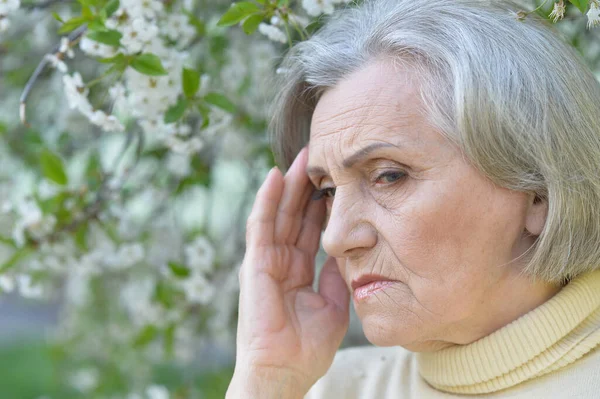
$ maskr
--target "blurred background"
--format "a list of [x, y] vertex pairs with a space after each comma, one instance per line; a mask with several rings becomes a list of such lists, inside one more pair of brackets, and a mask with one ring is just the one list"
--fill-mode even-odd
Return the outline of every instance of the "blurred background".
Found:
[[[294, 43], [308, 38], [336, 8], [356, 6], [357, 2], [337, 0], [261, 0], [235, 3], [217, 0], [0, 0], [0, 388], [0, 397], [12, 399], [89, 398], [163, 399], [168, 398], [223, 398], [234, 369], [238, 293], [238, 269], [244, 254], [245, 223], [256, 191], [274, 162], [266, 134], [270, 102], [277, 88], [272, 85], [282, 54]], [[565, 15], [554, 26], [576, 48], [599, 77], [600, 46], [597, 31], [588, 27], [593, 2], [521, 1], [522, 8], [556, 20], [556, 6], [566, 5]], [[368, 345], [354, 311], [342, 347]], [[321, 251], [317, 259], [318, 272], [326, 255]]]

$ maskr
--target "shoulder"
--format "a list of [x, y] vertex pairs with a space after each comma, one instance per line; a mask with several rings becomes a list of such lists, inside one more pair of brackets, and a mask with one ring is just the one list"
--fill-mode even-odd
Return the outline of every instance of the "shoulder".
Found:
[[411, 371], [415, 366], [413, 360], [413, 354], [401, 347], [389, 347], [359, 346], [340, 349], [336, 354], [329, 370], [311, 389], [304, 399], [316, 399], [336, 397], [343, 398], [363, 398], [384, 397], [389, 389], [395, 389], [391, 385], [402, 381], [397, 377], [404, 374], [408, 379]]
[[[569, 397], [578, 398], [598, 398], [600, 390], [600, 346], [592, 350], [577, 360], [562, 368], [529, 381], [515, 387], [514, 392], [526, 392], [532, 395], [528, 397], [548, 397], [565, 398]], [[513, 397], [508, 394], [507, 397]], [[511, 389], [507, 393], [511, 393]]]

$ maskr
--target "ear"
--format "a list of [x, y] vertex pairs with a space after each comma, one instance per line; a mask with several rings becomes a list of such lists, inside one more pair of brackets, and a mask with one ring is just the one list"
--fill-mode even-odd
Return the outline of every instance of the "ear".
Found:
[[548, 210], [548, 204], [547, 200], [543, 199], [536, 195], [532, 194], [529, 200], [529, 204], [526, 216], [525, 227], [527, 231], [531, 234], [538, 237], [541, 233], [545, 224]]

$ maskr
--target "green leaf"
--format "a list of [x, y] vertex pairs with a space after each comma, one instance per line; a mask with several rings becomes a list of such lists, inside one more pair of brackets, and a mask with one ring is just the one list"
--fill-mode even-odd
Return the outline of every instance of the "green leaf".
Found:
[[65, 185], [69, 182], [64, 167], [63, 160], [56, 154], [47, 149], [43, 149], [40, 155], [40, 162], [42, 171], [45, 177], [54, 182], [60, 185]]
[[324, 23], [324, 19], [323, 18], [319, 18], [314, 20], [310, 23], [305, 28], [308, 34], [311, 35], [317, 31], [318, 29], [322, 27]]
[[166, 329], [164, 333], [164, 349], [167, 356], [172, 356], [173, 354], [174, 345], [175, 341], [175, 334], [176, 324], [172, 322]]
[[140, 348], [144, 347], [154, 340], [157, 335], [158, 331], [154, 325], [149, 324], [144, 327], [138, 334], [133, 343], [134, 348]]
[[52, 12], [52, 16], [58, 21], [64, 24], [65, 22], [60, 16], [58, 13], [54, 12]]
[[188, 11], [184, 11], [184, 12], [188, 17], [188, 21], [191, 25], [195, 27], [196, 31], [196, 33], [200, 36], [204, 36], [206, 32], [206, 27], [203, 21], [202, 21], [195, 16], [190, 12]]
[[223, 95], [219, 93], [214, 92], [210, 92], [203, 98], [207, 103], [211, 104], [231, 113], [235, 113], [237, 108], [229, 99]]
[[172, 273], [176, 276], [181, 278], [185, 278], [189, 277], [190, 273], [190, 269], [184, 265], [174, 262], [168, 262], [168, 265]]
[[96, 1], [97, 0], [77, 0], [77, 2], [81, 4], [84, 7], [89, 7], [93, 6]]
[[0, 274], [15, 266], [18, 262], [27, 257], [35, 252], [32, 247], [25, 246], [15, 251], [9, 259], [3, 263], [0, 267]]
[[232, 4], [231, 6], [218, 22], [216, 26], [230, 26], [235, 24], [239, 22], [248, 16], [257, 13], [262, 12], [262, 9], [257, 5], [253, 3], [248, 1]]
[[191, 98], [195, 95], [198, 90], [200, 86], [200, 75], [198, 71], [190, 69], [183, 68], [182, 73], [182, 82], [184, 94], [189, 98]]
[[7, 245], [13, 248], [17, 248], [12, 238], [4, 237], [0, 235], [0, 243]]
[[155, 76], [167, 75], [167, 71], [163, 67], [161, 61], [159, 57], [153, 54], [149, 53], [144, 53], [134, 58], [131, 64], [132, 68], [141, 73], [146, 75]]
[[157, 284], [154, 299], [165, 307], [170, 308], [174, 307], [179, 299], [181, 299], [182, 294], [173, 287], [168, 285], [164, 281], [159, 281]]
[[588, 6], [589, 0], [569, 0], [569, 2], [576, 6], [582, 13], [586, 13]]
[[123, 53], [118, 53], [118, 54], [112, 57], [105, 58], [101, 58], [97, 59], [99, 62], [104, 63], [126, 63], [126, 58]]
[[210, 122], [209, 116], [210, 114], [210, 109], [206, 105], [202, 103], [198, 103], [197, 107], [201, 114], [203, 119], [203, 123], [200, 128], [204, 128], [208, 126]]
[[75, 17], [65, 22], [58, 31], [58, 34], [62, 34], [70, 32], [87, 22], [86, 18], [80, 17]]
[[121, 33], [115, 30], [108, 30], [104, 31], [94, 31], [87, 34], [87, 37], [92, 40], [108, 45], [117, 47], [120, 46], [120, 41], [122, 37]]
[[119, 0], [111, 0], [106, 5], [103, 10], [106, 12], [106, 16], [107, 18], [113, 15], [118, 9], [120, 5], [120, 4]]
[[253, 33], [257, 29], [259, 25], [263, 20], [263, 15], [261, 14], [256, 14], [258, 15], [253, 15], [246, 19], [243, 24], [242, 26], [245, 33], [249, 35]]
[[88, 223], [83, 223], [81, 224], [80, 224], [75, 232], [74, 239], [75, 237], [75, 242], [78, 248], [83, 251], [87, 251], [88, 249], [87, 243], [88, 231]]
[[85, 170], [85, 176], [88, 178], [100, 178], [103, 172], [103, 168], [99, 152], [96, 150], [94, 150], [90, 153]]
[[168, 124], [169, 123], [173, 123], [177, 121], [182, 117], [185, 112], [187, 108], [188, 104], [187, 100], [184, 98], [179, 98], [178, 102], [172, 106], [166, 111], [164, 119], [164, 123]]
[[94, 19], [94, 15], [90, 7], [88, 6], [83, 6], [82, 9], [82, 15], [86, 20], [90, 21]]
[[94, 19], [89, 22], [87, 26], [87, 30], [90, 31], [106, 31], [107, 29], [104, 24], [100, 19]]

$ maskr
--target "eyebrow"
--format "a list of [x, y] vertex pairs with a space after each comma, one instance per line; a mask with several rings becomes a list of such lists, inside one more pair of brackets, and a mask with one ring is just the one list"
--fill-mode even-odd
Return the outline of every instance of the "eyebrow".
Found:
[[[380, 148], [385, 147], [393, 147], [398, 148], [398, 146], [388, 143], [373, 143], [361, 149], [349, 157], [343, 160], [342, 164], [345, 169], [350, 169], [353, 165], [373, 151]], [[328, 175], [324, 168], [317, 166], [308, 166], [306, 169], [306, 173], [310, 175]]]

